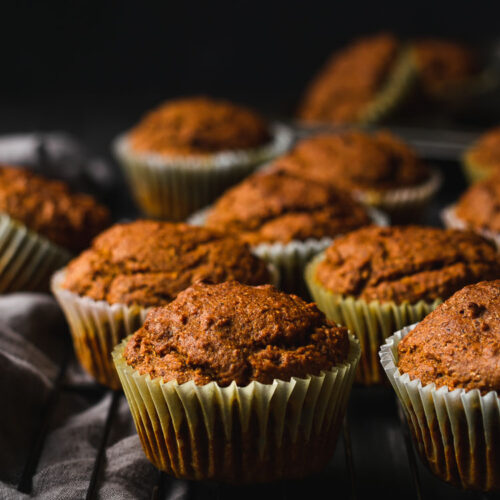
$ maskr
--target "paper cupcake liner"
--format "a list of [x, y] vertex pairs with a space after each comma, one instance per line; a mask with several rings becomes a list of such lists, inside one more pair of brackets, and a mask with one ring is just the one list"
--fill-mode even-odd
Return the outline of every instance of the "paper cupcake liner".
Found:
[[455, 205], [452, 205], [445, 208], [441, 213], [441, 217], [446, 228], [462, 230], [467, 231], [473, 231], [494, 243], [500, 252], [500, 234], [486, 229], [479, 228], [475, 228], [469, 225], [464, 221], [457, 216], [455, 210]]
[[328, 319], [346, 327], [359, 339], [362, 353], [356, 381], [365, 385], [379, 384], [385, 380], [378, 358], [378, 352], [385, 339], [398, 330], [423, 318], [440, 304], [442, 300], [437, 300], [431, 303], [420, 301], [414, 304], [389, 302], [381, 303], [377, 301], [368, 302], [353, 297], [334, 293], [322, 286], [315, 278], [316, 269], [320, 261], [324, 258], [324, 254], [320, 254], [306, 267], [305, 278], [312, 297], [321, 311], [325, 314]]
[[[121, 387], [111, 356], [113, 349], [124, 338], [132, 334], [141, 327], [150, 308], [142, 307], [138, 305], [129, 306], [125, 304], [110, 304], [105, 301], [97, 301], [77, 294], [61, 287], [65, 277], [65, 270], [61, 269], [53, 276], [51, 285], [53, 293], [62, 308], [69, 325], [77, 358], [86, 371], [100, 383], [116, 390]], [[272, 266], [268, 266], [271, 277], [271, 283], [279, 284], [279, 271]]]
[[9, 293], [19, 291], [47, 291], [49, 287], [50, 277], [54, 271], [67, 263], [71, 257], [69, 252], [51, 242], [47, 239], [30, 230], [23, 224], [14, 220], [10, 216], [0, 213], [0, 293]]
[[359, 119], [359, 124], [372, 124], [378, 122], [387, 116], [407, 98], [411, 93], [417, 80], [417, 73], [411, 60], [407, 49], [403, 49], [394, 67], [381, 91], [377, 94], [375, 98], [361, 113]]
[[145, 454], [157, 468], [179, 478], [213, 480], [235, 483], [264, 482], [287, 478], [298, 478], [321, 470], [332, 456], [346, 406], [360, 352], [358, 342], [351, 337], [348, 359], [343, 363], [317, 376], [293, 378], [289, 381], [274, 380], [270, 385], [254, 381], [242, 388], [233, 383], [221, 388], [215, 381], [199, 387], [192, 381], [182, 384], [142, 375], [127, 364], [123, 357], [126, 340], [113, 351], [113, 358], [128, 401]]
[[355, 191], [353, 194], [359, 201], [367, 205], [375, 207], [390, 215], [392, 223], [409, 222], [421, 219], [425, 208], [432, 199], [439, 189], [442, 183], [442, 175], [436, 170], [431, 170], [429, 179], [420, 185], [416, 186], [393, 189], [386, 191]]
[[[263, 243], [252, 247], [252, 252], [264, 260], [272, 264], [278, 269], [280, 278], [280, 288], [289, 293], [295, 293], [303, 296], [307, 296], [307, 288], [304, 281], [304, 270], [306, 265], [314, 256], [323, 251], [332, 243], [333, 239], [328, 237], [318, 239], [308, 239], [304, 241], [294, 240], [288, 243]], [[203, 226], [212, 207], [207, 207], [188, 218], [187, 222], [192, 225]], [[389, 220], [385, 214], [376, 209], [370, 208], [368, 211], [373, 223], [380, 226], [389, 226]]]
[[292, 134], [289, 128], [278, 124], [272, 127], [272, 141], [265, 146], [247, 151], [229, 151], [211, 155], [186, 157], [134, 152], [129, 146], [126, 133], [119, 137], [113, 143], [114, 152], [125, 172], [130, 188], [139, 207], [149, 216], [174, 220], [183, 220], [190, 214], [212, 202], [225, 190], [249, 174], [259, 165], [285, 152], [292, 143]]
[[416, 447], [423, 461], [433, 473], [443, 480], [464, 488], [486, 491], [500, 490], [500, 399], [498, 393], [493, 391], [483, 396], [478, 389], [467, 391], [460, 389], [450, 390], [446, 387], [436, 388], [435, 384], [422, 385], [419, 379], [411, 379], [408, 374], [401, 374], [397, 368], [398, 356], [397, 347], [399, 343], [416, 325], [402, 329], [386, 340], [380, 351], [380, 361], [402, 405]]

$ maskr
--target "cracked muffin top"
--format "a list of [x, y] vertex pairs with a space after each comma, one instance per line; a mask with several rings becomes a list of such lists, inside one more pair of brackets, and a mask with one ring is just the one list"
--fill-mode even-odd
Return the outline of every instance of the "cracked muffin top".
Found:
[[446, 387], [450, 390], [461, 388], [466, 390], [479, 389], [483, 395], [491, 391], [500, 392], [500, 280], [482, 282], [467, 286], [456, 293], [418, 324], [398, 345], [399, 360], [398, 365], [400, 372], [409, 374], [412, 379], [420, 379], [423, 386], [434, 382], [437, 387]]
[[470, 187], [461, 197], [455, 208], [455, 214], [470, 227], [474, 229], [484, 229], [500, 233], [500, 172], [485, 180], [477, 183]]
[[266, 242], [278, 242], [287, 243], [293, 240], [319, 239], [325, 237], [333, 237], [364, 225], [370, 224], [371, 220], [363, 206], [352, 199], [349, 195], [330, 186], [280, 172], [266, 172], [252, 175], [238, 185], [230, 189], [215, 203], [206, 220], [206, 226], [224, 230], [237, 235], [243, 240], [253, 245]]
[[369, 133], [358, 131], [351, 131], [339, 134], [322, 134], [300, 141], [290, 154], [276, 161], [276, 169], [283, 170], [321, 182], [327, 182], [339, 188], [349, 190], [369, 190], [382, 191], [401, 187], [414, 186], [425, 181], [429, 175], [427, 167], [421, 163], [413, 149], [388, 132]]
[[459, 84], [477, 73], [477, 65], [473, 52], [467, 47], [462, 44], [447, 40], [435, 39], [430, 38], [418, 40], [412, 44], [412, 51], [415, 62], [418, 68], [424, 89], [430, 93], [438, 93], [446, 90], [451, 85]]
[[108, 226], [110, 222], [110, 212], [89, 195], [72, 193], [67, 185], [60, 181], [46, 179], [22, 168], [0, 165], [0, 213], [6, 214], [35, 232], [45, 237], [54, 243], [71, 251], [80, 251], [88, 246], [92, 238]]
[[445, 299], [464, 286], [475, 282], [500, 278], [500, 256], [491, 244], [476, 234], [471, 232], [414, 226], [382, 228], [372, 226], [360, 229], [335, 240], [325, 253], [325, 258], [318, 264], [314, 278], [323, 286], [332, 292], [362, 299], [366, 301], [377, 300], [381, 302], [415, 303], [421, 300], [429, 302], [439, 299]]
[[130, 132], [128, 138], [131, 147], [135, 152], [157, 153], [169, 155], [200, 155], [211, 154], [223, 151], [252, 149], [268, 143], [270, 139], [269, 125], [261, 116], [247, 108], [226, 101], [210, 99], [205, 97], [193, 97], [168, 101], [156, 109], [149, 112]]
[[466, 153], [465, 158], [468, 162], [476, 166], [488, 168], [496, 168], [496, 170], [500, 171], [500, 127], [496, 127], [483, 135], [478, 139]]
[[136, 304], [145, 307], [161, 305], [174, 299], [178, 293], [197, 281], [220, 282], [233, 279], [253, 285], [270, 282], [270, 278], [265, 262], [250, 253], [248, 246], [234, 238], [210, 229], [180, 224], [144, 220], [125, 224], [117, 224], [97, 237], [90, 248], [69, 263], [62, 287], [81, 296], [110, 303]]
[[227, 386], [234, 381], [239, 386], [245, 386], [253, 380], [268, 384], [276, 379], [289, 381], [291, 377], [304, 377], [308, 375], [317, 375], [324, 370], [328, 370], [347, 359], [349, 348], [347, 329], [329, 323], [315, 305], [307, 303], [295, 295], [288, 295], [269, 285], [253, 287], [232, 281], [213, 285], [198, 283], [180, 293], [176, 299], [165, 306], [150, 311], [143, 327], [134, 334], [126, 345], [124, 356], [127, 363], [143, 374], [183, 383], [191, 380], [201, 386], [215, 380], [220, 386]]
[[300, 119], [311, 122], [350, 123], [358, 121], [362, 112], [382, 88], [390, 71], [393, 67], [398, 54], [399, 44], [396, 38], [389, 34], [380, 34], [359, 39], [334, 54], [315, 78], [307, 89], [299, 114]]

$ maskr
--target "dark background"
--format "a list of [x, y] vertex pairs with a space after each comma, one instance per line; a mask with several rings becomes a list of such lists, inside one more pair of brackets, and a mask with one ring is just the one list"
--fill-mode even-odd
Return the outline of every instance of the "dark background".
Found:
[[[142, 112], [168, 97], [196, 93], [227, 97], [253, 105], [272, 115], [286, 116], [292, 113], [304, 85], [333, 49], [361, 34], [390, 30], [403, 37], [422, 35], [450, 36], [485, 45], [500, 37], [498, 25], [500, 1], [364, 1], [319, 2], [315, 1], [183, 1], [179, 0], [154, 3], [129, 1], [3, 2], [1, 11], [0, 50], [2, 69], [0, 73], [0, 132], [53, 129], [68, 129], [102, 151], [112, 135], [135, 122]], [[477, 128], [495, 121], [495, 115], [459, 122], [461, 128]]]

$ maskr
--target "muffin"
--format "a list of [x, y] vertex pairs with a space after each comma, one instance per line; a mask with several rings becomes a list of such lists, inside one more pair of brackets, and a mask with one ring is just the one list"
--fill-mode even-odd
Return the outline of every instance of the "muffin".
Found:
[[72, 193], [65, 183], [46, 179], [20, 167], [0, 165], [0, 293], [20, 291], [44, 291], [48, 289], [50, 275], [69, 260], [73, 252], [77, 252], [86, 247], [94, 236], [105, 228], [110, 223], [110, 215], [107, 209], [95, 201], [90, 195]]
[[493, 174], [500, 171], [500, 127], [496, 127], [483, 135], [465, 152], [462, 162], [463, 168], [467, 178], [472, 183], [476, 182], [488, 177]]
[[228, 191], [201, 217], [195, 217], [191, 222], [202, 223], [207, 227], [226, 231], [238, 237], [251, 245], [255, 253], [276, 266], [280, 270], [281, 285], [286, 291], [301, 292], [304, 288], [302, 278], [304, 266], [311, 257], [328, 246], [333, 238], [341, 234], [371, 223], [372, 219], [366, 209], [347, 194], [324, 183], [319, 183], [283, 172], [260, 172], [253, 175]]
[[325, 252], [317, 257], [306, 268], [306, 279], [312, 297], [329, 319], [346, 326], [359, 338], [362, 351], [358, 380], [365, 385], [379, 383], [384, 379], [378, 360], [378, 350], [383, 341], [394, 332], [423, 318], [444, 300], [465, 285], [488, 279], [500, 279], [500, 259], [493, 245], [476, 234], [469, 232], [414, 226], [396, 226], [388, 228], [369, 227], [360, 229], [335, 240]]
[[253, 287], [232, 281], [214, 285], [198, 283], [179, 294], [174, 301], [149, 313], [143, 326], [114, 350], [113, 357], [147, 457], [159, 469], [180, 478], [238, 483], [262, 482], [288, 478], [298, 478], [321, 470], [332, 455], [345, 410], [359, 354], [359, 346], [344, 328], [330, 324], [316, 307], [293, 295], [288, 295], [269, 285]]
[[330, 59], [309, 86], [305, 93], [298, 115], [301, 120], [310, 123], [357, 124], [378, 121], [400, 104], [411, 90], [416, 74], [405, 47], [401, 45], [395, 37], [389, 34], [379, 34], [359, 39], [332, 55]]
[[479, 182], [470, 187], [461, 197], [456, 205], [448, 207], [443, 213], [443, 218], [446, 225], [452, 228], [470, 230], [478, 233], [494, 242], [499, 250], [500, 248], [500, 170], [498, 173], [489, 178]]
[[268, 283], [272, 278], [265, 262], [250, 253], [248, 246], [234, 238], [210, 229], [190, 226], [186, 224], [149, 221], [137, 221], [132, 223], [115, 225], [97, 237], [90, 248], [69, 263], [67, 267], [55, 275], [52, 282], [52, 289], [64, 312], [69, 323], [77, 356], [84, 368], [102, 384], [115, 388], [120, 386], [111, 358], [112, 349], [125, 337], [141, 326], [149, 308], [162, 305], [175, 299], [178, 293], [197, 281], [220, 282], [232, 279], [253, 285]]
[[500, 490], [500, 280], [468, 285], [456, 293], [418, 324], [396, 333], [387, 340], [380, 353], [382, 364], [402, 404], [417, 448], [424, 463], [440, 478], [463, 488], [487, 491]]
[[114, 151], [124, 169], [134, 196], [140, 208], [149, 216], [181, 221], [191, 213], [213, 201], [221, 192], [247, 175], [258, 165], [285, 151], [291, 142], [291, 135], [284, 126], [271, 125], [256, 113], [246, 108], [224, 101], [199, 96], [168, 101], [146, 115], [133, 129], [119, 137], [114, 144]]
[[372, 133], [357, 131], [350, 131], [338, 134], [322, 134], [300, 141], [289, 154], [277, 160], [275, 168], [282, 170], [323, 183], [327, 183], [350, 192], [359, 201], [376, 207], [390, 214], [392, 219], [403, 221], [420, 216], [424, 213], [424, 208], [439, 188], [441, 179], [438, 173], [431, 170], [421, 162], [412, 148], [390, 133], [383, 131]]

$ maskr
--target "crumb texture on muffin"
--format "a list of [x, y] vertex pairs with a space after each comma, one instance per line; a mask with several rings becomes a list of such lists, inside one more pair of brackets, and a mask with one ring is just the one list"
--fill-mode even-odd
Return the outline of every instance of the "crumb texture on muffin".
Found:
[[175, 298], [178, 293], [197, 281], [219, 282], [232, 279], [251, 284], [269, 283], [270, 278], [265, 262], [252, 255], [247, 245], [234, 238], [210, 229], [180, 224], [142, 220], [127, 224], [117, 224], [94, 239], [92, 247], [73, 260], [67, 267], [63, 288], [95, 300], [103, 300], [109, 303], [137, 304], [146, 307], [160, 305]]
[[470, 227], [476, 229], [486, 229], [491, 231], [500, 233], [500, 171], [488, 179], [477, 183], [470, 187], [461, 197], [455, 208], [456, 215]]
[[291, 153], [276, 161], [276, 169], [283, 170], [321, 182], [325, 182], [346, 190], [368, 190], [383, 191], [403, 187], [415, 186], [427, 180], [429, 172], [426, 166], [421, 163], [413, 149], [389, 132], [382, 131], [371, 134], [359, 130], [336, 134], [322, 134], [303, 140], [297, 144]]
[[389, 34], [381, 34], [373, 36], [362, 38], [335, 53], [320, 72], [314, 79], [307, 90], [298, 116], [307, 121], [325, 121], [333, 123], [345, 123], [357, 121], [362, 111], [374, 98], [384, 84], [398, 54], [399, 44], [396, 38]]
[[175, 155], [199, 155], [215, 153], [223, 151], [252, 149], [268, 143], [270, 139], [269, 125], [261, 116], [247, 108], [226, 101], [210, 99], [205, 97], [194, 97], [168, 101], [159, 107], [146, 114], [139, 124], [134, 127], [129, 135], [130, 146], [135, 152], [150, 152]]
[[481, 237], [471, 232], [414, 226], [396, 227], [389, 228], [369, 227], [360, 229], [335, 240], [325, 253], [325, 258], [318, 264], [314, 278], [328, 290], [341, 295], [352, 296], [368, 301], [377, 300], [381, 302], [415, 303], [421, 300], [431, 302], [437, 299], [445, 299], [464, 286], [475, 282], [500, 278], [500, 263], [499, 256], [493, 246]]
[[467, 390], [479, 389], [483, 395], [493, 390], [500, 393], [500, 280], [490, 281], [467, 286], [456, 293], [418, 324], [398, 345], [398, 367], [400, 372], [409, 374], [412, 379], [420, 379], [423, 385], [435, 383], [437, 387], [447, 387], [451, 390], [459, 388]]
[[23, 168], [4, 165], [0, 165], [0, 212], [5, 214], [58, 245], [72, 251], [79, 251], [88, 246], [92, 238], [108, 226], [110, 222], [110, 215], [108, 209], [96, 202], [94, 198], [86, 194], [72, 193], [66, 184], [60, 181], [46, 179]]
[[207, 218], [206, 226], [225, 230], [238, 235], [244, 240], [252, 244], [275, 242], [287, 243], [293, 240], [320, 239], [324, 237], [332, 237], [364, 225], [370, 224], [371, 220], [364, 207], [355, 201], [347, 194], [326, 185], [283, 172], [256, 173], [229, 190], [217, 201]]
[[274, 379], [287, 380], [294, 376], [299, 377], [318, 374], [323, 370], [327, 370], [347, 359], [349, 344], [347, 329], [329, 324], [314, 304], [305, 302], [297, 296], [286, 294], [269, 285], [254, 287], [232, 281], [214, 285], [198, 283], [179, 294], [175, 300], [163, 307], [151, 310], [143, 327], [136, 332], [126, 345], [124, 356], [127, 363], [143, 374], [148, 374], [152, 377], [162, 377], [164, 381], [176, 380], [179, 384], [192, 380], [199, 386], [214, 381], [225, 387], [235, 381], [237, 385], [243, 386], [254, 380], [264, 383], [271, 383]]

